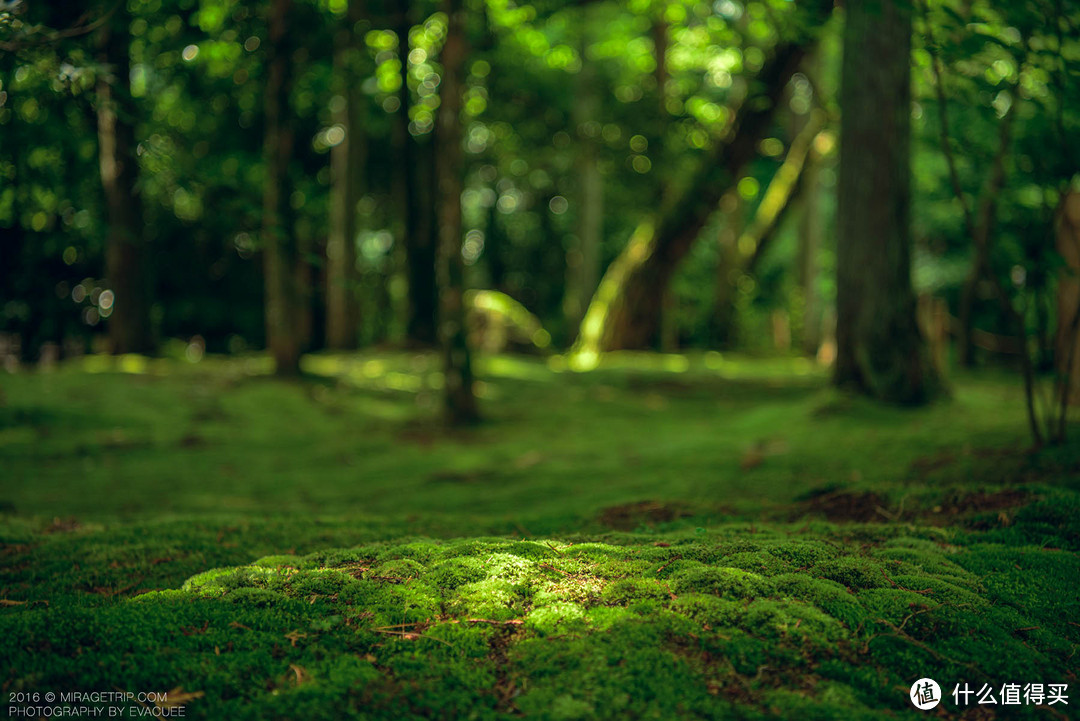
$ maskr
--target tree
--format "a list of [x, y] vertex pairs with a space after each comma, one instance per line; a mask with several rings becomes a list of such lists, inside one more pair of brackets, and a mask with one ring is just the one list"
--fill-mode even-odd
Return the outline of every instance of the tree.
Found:
[[465, 321], [464, 294], [464, 270], [461, 249], [463, 223], [461, 201], [464, 160], [462, 145], [461, 113], [463, 102], [463, 71], [468, 50], [464, 24], [465, 16], [462, 0], [446, 0], [447, 33], [441, 56], [443, 68], [436, 132], [437, 154], [436, 158], [439, 235], [437, 276], [439, 297], [439, 332], [443, 355], [444, 377], [444, 405], [447, 422], [455, 425], [475, 423], [479, 418], [473, 386], [473, 377]]
[[722, 248], [721, 269], [717, 292], [718, 329], [721, 340], [730, 344], [735, 339], [735, 297], [739, 278], [745, 275], [754, 276], [784, 217], [805, 186], [804, 175], [815, 163], [810, 158], [814, 142], [824, 127], [827, 117], [825, 112], [814, 108], [802, 121], [803, 126], [792, 140], [783, 163], [776, 172], [765, 190], [752, 218], [737, 236], [733, 233], [727, 234]]
[[1072, 191], [1062, 196], [1057, 221], [1057, 249], [1064, 261], [1058, 288], [1058, 325], [1055, 355], [1059, 380], [1058, 392], [1060, 413], [1056, 433], [1064, 441], [1067, 410], [1068, 405], [1080, 405], [1080, 192]]
[[[586, 308], [599, 280], [604, 212], [604, 179], [600, 169], [600, 143], [596, 132], [586, 132], [592, 127], [600, 128], [601, 83], [594, 62], [586, 57], [587, 33], [583, 32], [581, 51], [583, 66], [575, 81], [572, 119], [577, 136], [578, 150], [575, 157], [574, 168], [578, 183], [577, 204], [576, 243], [566, 252], [566, 291], [563, 304], [568, 329], [579, 325]], [[582, 28], [588, 27], [589, 6], [581, 8]]]
[[[657, 201], [658, 211], [639, 224], [622, 252], [607, 269], [585, 314], [574, 350], [579, 363], [588, 365], [603, 351], [654, 347], [659, 333], [662, 309], [657, 299], [662, 298], [672, 274], [688, 253], [724, 193], [732, 187], [745, 165], [756, 156], [758, 144], [766, 131], [785, 86], [799, 66], [810, 42], [807, 36], [779, 42], [752, 84], [757, 89], [744, 100], [726, 137], [716, 143], [690, 181], [678, 188], [668, 188]], [[810, 30], [821, 25], [828, 16], [830, 3], [811, 3], [804, 11], [801, 27]]]
[[334, 104], [335, 129], [343, 134], [342, 140], [331, 149], [330, 227], [327, 242], [326, 303], [326, 340], [328, 348], [349, 349], [356, 347], [359, 315], [356, 291], [357, 280], [355, 243], [357, 231], [357, 205], [361, 195], [361, 180], [365, 159], [361, 98], [356, 77], [360, 47], [357, 25], [365, 18], [363, 0], [350, 0], [344, 21], [336, 36], [333, 65], [336, 94]]
[[838, 209], [837, 273], [837, 356], [834, 383], [889, 402], [922, 403], [931, 395], [937, 382], [916, 322], [916, 301], [911, 282], [910, 227], [911, 7], [903, 0], [869, 0], [848, 4], [844, 29], [840, 100], [842, 112]]
[[289, 202], [290, 194], [289, 167], [293, 152], [294, 137], [289, 102], [292, 79], [291, 45], [287, 39], [292, 0], [271, 0], [267, 31], [268, 51], [267, 76], [264, 92], [265, 131], [264, 142], [264, 159], [266, 166], [263, 189], [262, 241], [263, 245], [265, 284], [265, 316], [267, 344], [274, 359], [277, 375], [298, 375], [301, 344], [297, 326], [298, 289], [297, 284], [298, 251], [291, 227]]
[[150, 352], [154, 348], [150, 325], [150, 287], [147, 272], [146, 248], [138, 166], [136, 155], [135, 125], [137, 110], [131, 94], [130, 36], [129, 29], [131, 18], [124, 3], [111, 10], [99, 33], [99, 58], [104, 70], [97, 79], [97, 123], [100, 170], [107, 219], [106, 278], [113, 297], [108, 327], [109, 349], [113, 353]]
[[435, 198], [432, 189], [434, 182], [432, 142], [421, 146], [410, 131], [410, 109], [412, 102], [409, 79], [410, 0], [397, 0], [396, 29], [400, 67], [399, 107], [395, 115], [394, 142], [398, 156], [395, 171], [396, 192], [399, 199], [402, 243], [405, 249], [408, 290], [406, 337], [410, 343], [423, 347], [434, 346], [439, 342], [436, 324], [438, 297], [436, 286], [436, 249], [438, 237], [434, 221]]

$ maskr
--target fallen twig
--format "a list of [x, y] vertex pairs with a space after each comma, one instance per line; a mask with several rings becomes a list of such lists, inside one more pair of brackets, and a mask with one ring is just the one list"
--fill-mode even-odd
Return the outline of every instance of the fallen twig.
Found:
[[554, 571], [563, 575], [569, 578], [573, 578], [573, 575], [567, 572], [561, 570], [549, 564], [545, 563], [540, 563], [539, 566], [544, 569]]
[[655, 573], [657, 575], [677, 560], [681, 560], [682, 558], [681, 554], [677, 554], [677, 555], [673, 557], [656, 570]]
[[435, 641], [443, 644], [449, 647], [454, 647], [450, 643], [438, 638], [420, 633], [412, 632], [374, 629], [378, 632], [385, 634], [398, 636], [406, 640], [412, 640], [425, 639]]
[[887, 575], [884, 569], [881, 569], [882, 574], [891, 585], [895, 588], [906, 591], [924, 595], [930, 595], [933, 593], [933, 589], [929, 588], [921, 590], [907, 588], [897, 583]]

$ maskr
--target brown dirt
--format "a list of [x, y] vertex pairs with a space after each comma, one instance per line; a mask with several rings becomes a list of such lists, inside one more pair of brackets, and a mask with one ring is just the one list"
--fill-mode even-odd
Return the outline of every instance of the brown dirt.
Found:
[[1010, 488], [992, 492], [955, 493], [933, 508], [914, 508], [904, 509], [895, 507], [883, 497], [873, 492], [850, 492], [839, 490], [823, 490], [795, 504], [789, 519], [796, 520], [808, 515], [822, 516], [832, 522], [882, 523], [898, 520], [917, 520], [953, 523], [960, 518], [997, 511], [999, 516], [1007, 510], [1025, 505], [1032, 500], [1032, 494], [1024, 489]]
[[941, 510], [935, 512], [951, 515], [964, 515], [1002, 510], [1024, 505], [1031, 499], [1031, 493], [1023, 489], [1006, 489], [990, 493], [984, 492], [974, 492], [949, 498], [940, 506]]
[[607, 507], [601, 511], [598, 520], [602, 525], [616, 530], [631, 531], [642, 525], [653, 525], [691, 516], [695, 514], [683, 503], [666, 503], [657, 501], [647, 500], [638, 502]]
[[820, 515], [833, 522], [884, 522], [891, 520], [887, 501], [881, 496], [872, 492], [863, 492], [853, 493], [842, 491], [826, 491], [810, 497], [797, 505], [794, 517], [801, 517], [807, 515]]

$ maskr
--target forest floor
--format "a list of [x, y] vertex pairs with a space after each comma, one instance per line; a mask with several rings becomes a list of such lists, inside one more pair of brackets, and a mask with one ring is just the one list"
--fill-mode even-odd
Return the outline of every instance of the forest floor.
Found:
[[[953, 378], [951, 396], [923, 409], [885, 408], [829, 390], [824, 372], [805, 361], [618, 354], [590, 373], [570, 373], [553, 360], [497, 356], [481, 359], [479, 390], [487, 422], [475, 429], [446, 431], [437, 422], [440, 378], [433, 355], [308, 356], [302, 382], [269, 379], [266, 359], [159, 360], [87, 357], [53, 371], [0, 376], [0, 717], [84, 707], [117, 714], [216, 719], [476, 719], [919, 718], [907, 695], [913, 682], [927, 676], [939, 682], [943, 699], [933, 714], [947, 718], [1075, 718], [1080, 701], [1080, 445], [1029, 453], [1019, 383], [1010, 376], [985, 374]], [[1067, 684], [1067, 704], [1054, 701], [1051, 684]]]

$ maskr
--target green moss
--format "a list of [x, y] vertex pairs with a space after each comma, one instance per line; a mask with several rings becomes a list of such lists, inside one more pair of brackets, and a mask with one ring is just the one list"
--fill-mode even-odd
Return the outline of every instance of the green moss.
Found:
[[877, 588], [889, 585], [883, 565], [865, 557], [857, 556], [842, 556], [837, 558], [830, 559], [815, 566], [814, 570], [823, 577], [836, 582], [852, 590]]
[[183, 590], [209, 596], [219, 596], [244, 587], [280, 588], [291, 571], [272, 567], [258, 566], [246, 566], [232, 569], [214, 569], [194, 576], [184, 583]]
[[671, 576], [671, 583], [676, 593], [687, 592], [697, 592], [710, 593], [736, 599], [753, 598], [770, 594], [774, 586], [764, 577], [738, 568], [724, 567], [717, 568], [698, 564], [696, 566], [683, 568]]
[[[823, 403], [820, 375], [795, 376], [792, 363], [682, 358], [679, 372], [652, 356], [610, 358], [593, 374], [559, 375], [540, 360], [484, 364], [492, 424], [458, 435], [443, 432], [415, 410], [429, 400], [424, 356], [319, 357], [323, 381], [278, 384], [216, 359], [156, 376], [96, 375], [91, 385], [79, 369], [4, 377], [3, 483], [0, 493], [0, 589], [0, 672], [7, 690], [183, 688], [205, 694], [186, 706], [194, 719], [653, 718], [921, 718], [906, 701], [912, 674], [1000, 682], [1067, 680], [1078, 671], [1075, 580], [1080, 574], [1080, 511], [1075, 448], [1032, 455], [980, 455], [982, 447], [1015, 447], [1023, 432], [1022, 407], [1010, 380], [960, 378], [954, 401], [917, 411], [882, 408], [856, 399]], [[856, 523], [799, 499], [827, 487], [838, 493], [877, 492], [896, 522]], [[963, 509], [971, 498], [996, 501], [1018, 469], [1032, 478], [1017, 506]], [[401, 391], [385, 381], [388, 373], [416, 376], [421, 391]], [[746, 448], [776, 447], [756, 468], [740, 467]], [[202, 446], [180, 443], [188, 431], [208, 440]], [[615, 531], [630, 516], [643, 532]]]

